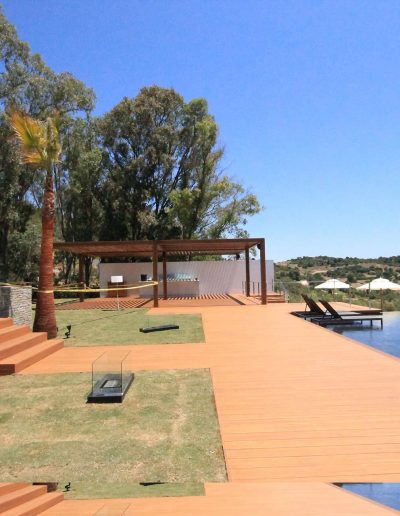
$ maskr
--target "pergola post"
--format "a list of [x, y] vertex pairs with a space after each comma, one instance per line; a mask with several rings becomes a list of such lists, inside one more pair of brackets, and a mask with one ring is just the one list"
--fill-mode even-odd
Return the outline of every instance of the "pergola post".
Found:
[[266, 305], [267, 303], [267, 286], [266, 269], [265, 246], [265, 241], [263, 238], [260, 242], [259, 246], [260, 254], [260, 265], [261, 271], [260, 269], [261, 283], [261, 304]]
[[[83, 255], [79, 255], [79, 286], [82, 290], [84, 287], [84, 257]], [[85, 293], [81, 292], [79, 294], [79, 300], [80, 302], [84, 302], [84, 294]]]
[[245, 252], [245, 292], [247, 297], [250, 297], [250, 256], [249, 249], [250, 248], [246, 247]]
[[167, 300], [168, 296], [167, 287], [167, 253], [165, 252], [162, 253], [163, 263], [163, 296], [164, 300]]
[[[157, 243], [158, 242], [154, 241], [153, 246], [153, 278], [153, 282], [158, 282], [158, 248]], [[153, 285], [153, 296], [154, 300], [153, 305], [155, 308], [158, 307], [158, 283], [157, 283]]]

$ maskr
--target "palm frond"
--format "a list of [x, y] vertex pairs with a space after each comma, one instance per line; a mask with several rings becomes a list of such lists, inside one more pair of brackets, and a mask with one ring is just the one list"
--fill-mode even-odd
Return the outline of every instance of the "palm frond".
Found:
[[37, 148], [41, 144], [42, 144], [45, 137], [43, 124], [17, 111], [11, 114], [11, 123], [15, 133], [19, 140], [21, 144], [25, 148]]
[[58, 161], [61, 150], [58, 137], [57, 122], [49, 118], [44, 122], [36, 120], [18, 111], [13, 111], [10, 116], [10, 120], [15, 134], [19, 141], [22, 155], [22, 159], [24, 163], [29, 164], [46, 169], [53, 163]]
[[40, 152], [36, 151], [32, 151], [30, 152], [24, 152], [22, 157], [22, 161], [26, 164], [28, 164], [35, 165], [42, 168], [47, 161], [46, 159]]

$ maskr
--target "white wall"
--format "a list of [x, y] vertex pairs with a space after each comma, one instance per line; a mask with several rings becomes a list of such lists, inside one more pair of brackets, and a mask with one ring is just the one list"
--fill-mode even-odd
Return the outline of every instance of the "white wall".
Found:
[[[187, 274], [194, 278], [198, 278], [199, 282], [199, 291], [200, 295], [206, 294], [229, 293], [237, 293], [242, 292], [242, 283], [245, 279], [245, 260], [225, 260], [221, 261], [167, 262], [167, 274], [172, 273], [180, 273]], [[140, 274], [147, 274], [150, 278], [152, 275], [152, 263], [99, 263], [100, 288], [107, 288], [107, 284], [112, 275], [123, 275], [125, 283], [132, 284], [137, 283], [140, 279]], [[250, 260], [250, 282], [260, 282], [260, 264], [259, 260]], [[267, 286], [268, 291], [273, 291], [274, 273], [274, 265], [272, 260], [266, 260]], [[162, 275], [162, 262], [158, 263], [158, 274]], [[127, 295], [137, 295], [137, 291], [131, 290]], [[160, 284], [160, 293], [162, 293], [162, 285]], [[257, 292], [257, 284], [255, 287]]]

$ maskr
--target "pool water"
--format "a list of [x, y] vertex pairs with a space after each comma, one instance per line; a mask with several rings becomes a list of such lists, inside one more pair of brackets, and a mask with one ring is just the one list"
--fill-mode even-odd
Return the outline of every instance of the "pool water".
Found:
[[345, 483], [341, 484], [335, 484], [341, 487], [357, 494], [366, 497], [389, 507], [400, 510], [400, 483]]
[[395, 312], [384, 312], [383, 317], [383, 329], [376, 323], [371, 327], [368, 323], [353, 325], [351, 327], [348, 325], [333, 327], [331, 327], [332, 330], [340, 334], [368, 345], [397, 357], [400, 357], [400, 311]]

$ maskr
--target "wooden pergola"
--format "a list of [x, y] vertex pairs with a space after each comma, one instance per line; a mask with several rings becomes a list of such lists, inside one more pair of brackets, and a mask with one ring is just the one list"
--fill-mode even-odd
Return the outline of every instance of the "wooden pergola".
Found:
[[[175, 240], [120, 241], [69, 242], [54, 243], [54, 249], [72, 253], [79, 256], [79, 281], [83, 283], [84, 279], [84, 271], [83, 262], [85, 257], [114, 258], [122, 257], [151, 258], [153, 265], [153, 281], [158, 282], [158, 263], [161, 258], [163, 265], [163, 286], [164, 300], [168, 297], [167, 284], [167, 256], [219, 255], [236, 255], [245, 252], [246, 288], [246, 296], [250, 297], [250, 249], [257, 247], [260, 254], [261, 304], [267, 304], [266, 264], [265, 251], [265, 238], [243, 238], [241, 239], [223, 239], [191, 240], [187, 239]], [[154, 284], [153, 288], [154, 306], [158, 307], [158, 284]]]

